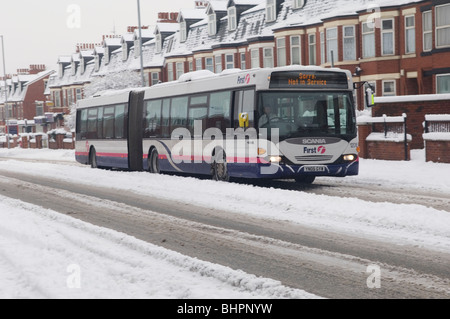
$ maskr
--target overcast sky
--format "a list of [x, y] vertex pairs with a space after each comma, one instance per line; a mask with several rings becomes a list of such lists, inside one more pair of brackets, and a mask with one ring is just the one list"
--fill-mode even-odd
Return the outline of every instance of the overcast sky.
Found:
[[[127, 26], [138, 25], [137, 0], [20, 0], [6, 1], [2, 0], [0, 6], [0, 35], [4, 36], [6, 67], [7, 73], [15, 73], [20, 68], [28, 68], [30, 64], [44, 64], [51, 69], [55, 69], [59, 55], [69, 55], [75, 52], [76, 43], [100, 43], [103, 34], [112, 34], [114, 28], [117, 34], [125, 34]], [[140, 0], [142, 25], [155, 25], [158, 12], [177, 12], [182, 8], [194, 8], [194, 0]], [[1, 76], [3, 74], [3, 67], [0, 63]]]

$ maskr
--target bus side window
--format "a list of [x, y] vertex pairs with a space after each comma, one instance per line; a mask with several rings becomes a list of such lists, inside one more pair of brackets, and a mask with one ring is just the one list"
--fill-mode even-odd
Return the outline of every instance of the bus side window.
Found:
[[103, 137], [106, 139], [113, 139], [114, 137], [114, 123], [115, 107], [113, 106], [109, 106], [104, 108], [103, 127]]
[[152, 101], [148, 101], [144, 110], [145, 114], [144, 129], [144, 138], [156, 137], [161, 135], [161, 110], [162, 100], [156, 100]]
[[227, 91], [225, 92], [212, 93], [210, 97], [209, 110], [208, 122], [206, 128], [217, 128], [221, 130], [224, 135], [227, 128], [231, 127], [231, 91]]
[[98, 110], [97, 108], [93, 108], [88, 110], [87, 129], [87, 139], [97, 139], [97, 114]]
[[171, 99], [165, 99], [163, 100], [162, 109], [162, 115], [161, 130], [161, 134], [163, 138], [168, 138], [171, 136], [170, 133], [170, 113]]
[[88, 115], [88, 111], [87, 109], [83, 109], [82, 111], [81, 109], [80, 126], [80, 135], [81, 139], [86, 139], [87, 137], [87, 125]]
[[194, 128], [196, 121], [201, 121], [202, 125], [202, 130], [204, 130], [206, 125], [206, 121], [208, 113], [208, 108], [207, 108], [209, 96], [208, 94], [204, 95], [193, 96], [190, 98], [187, 127], [193, 137], [197, 132]]
[[115, 110], [115, 117], [114, 126], [115, 138], [120, 139], [127, 138], [126, 129], [126, 121], [127, 105], [123, 104], [119, 105], [116, 105]]
[[187, 124], [188, 100], [188, 97], [181, 97], [177, 98], [173, 98], [172, 100], [171, 111], [171, 131], [173, 132], [174, 129], [180, 128], [184, 128], [188, 125]]
[[97, 137], [98, 139], [102, 139], [104, 138], [103, 133], [103, 107], [99, 107], [98, 109], [97, 118]]

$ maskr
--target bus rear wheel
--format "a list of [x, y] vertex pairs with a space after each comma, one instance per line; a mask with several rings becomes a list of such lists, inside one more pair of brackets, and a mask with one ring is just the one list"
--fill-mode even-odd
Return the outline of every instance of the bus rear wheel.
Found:
[[150, 173], [155, 174], [160, 174], [159, 158], [159, 154], [155, 147], [150, 152], [150, 154], [148, 158], [148, 168]]
[[220, 150], [215, 154], [214, 159], [212, 166], [212, 174], [213, 180], [220, 181], [224, 181], [228, 182], [230, 179], [228, 172], [228, 168], [225, 151], [221, 150]]
[[90, 162], [91, 168], [96, 169], [98, 168], [98, 166], [96, 152], [95, 148], [92, 148], [91, 152], [90, 153]]

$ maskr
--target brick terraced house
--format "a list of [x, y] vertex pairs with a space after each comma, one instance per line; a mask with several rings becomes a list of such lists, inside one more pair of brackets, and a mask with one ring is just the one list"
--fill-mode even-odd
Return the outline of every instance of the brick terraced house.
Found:
[[[216, 73], [235, 68], [245, 69], [282, 66], [296, 64], [343, 68], [352, 71], [354, 82], [359, 82], [361, 87], [356, 94], [357, 107], [360, 111], [365, 110], [364, 83], [372, 84], [379, 98], [398, 96], [443, 94], [450, 93], [450, 0], [404, 0], [396, 1], [380, 0], [376, 1], [364, 0], [212, 0], [208, 1], [195, 1], [193, 8], [180, 10], [172, 13], [159, 13], [157, 26], [142, 30], [142, 50], [146, 86], [176, 80], [184, 73], [200, 70], [209, 70]], [[71, 103], [100, 90], [140, 86], [140, 65], [139, 34], [136, 29], [128, 29], [127, 33], [116, 39], [104, 36], [102, 44], [75, 58], [61, 57], [59, 61], [59, 73], [50, 79], [49, 88], [55, 108], [68, 109]], [[450, 113], [446, 104], [441, 107], [433, 108], [433, 113]], [[387, 108], [377, 108], [375, 113], [383, 113]], [[421, 112], [426, 115], [426, 103]], [[397, 113], [391, 110], [395, 105], [388, 107], [391, 113]], [[83, 56], [89, 58], [82, 62]]]

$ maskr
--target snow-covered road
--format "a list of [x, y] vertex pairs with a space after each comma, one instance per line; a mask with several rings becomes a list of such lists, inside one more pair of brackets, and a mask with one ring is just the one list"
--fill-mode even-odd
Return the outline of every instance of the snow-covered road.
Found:
[[[2, 197], [0, 209], [1, 239], [0, 283], [4, 283], [3, 297], [70, 297], [221, 298], [309, 298], [317, 296], [283, 286], [278, 282], [235, 271], [222, 266], [191, 259], [110, 230], [102, 229], [39, 207]], [[345, 198], [280, 189], [247, 185], [216, 183], [211, 181], [169, 176], [156, 176], [143, 173], [136, 173], [93, 170], [75, 165], [40, 163], [9, 160], [0, 162], [0, 170], [18, 174], [24, 171], [42, 177], [74, 181], [82, 185], [94, 185], [147, 196], [152, 196], [275, 221], [281, 221], [393, 244], [420, 247], [450, 254], [450, 212], [417, 204], [399, 204], [400, 200], [394, 192], [391, 198], [369, 201], [356, 198]], [[341, 180], [323, 180], [337, 187], [384, 185], [386, 189], [401, 189], [403, 193], [428, 191], [444, 197], [450, 193], [450, 166], [442, 164], [423, 163], [420, 158], [408, 163], [362, 160], [360, 176]], [[0, 150], [0, 158], [8, 157], [55, 160], [73, 164], [71, 151], [44, 151]], [[81, 273], [83, 289], [69, 289], [70, 282]], [[166, 270], [161, 277], [161, 267]]]

